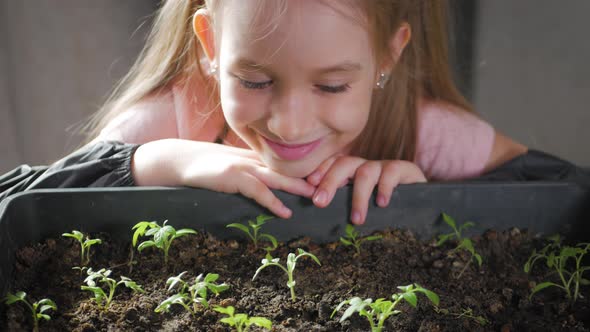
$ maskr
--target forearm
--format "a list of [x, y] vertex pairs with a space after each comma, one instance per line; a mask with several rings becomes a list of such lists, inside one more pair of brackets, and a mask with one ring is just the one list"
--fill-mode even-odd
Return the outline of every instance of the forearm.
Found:
[[191, 153], [189, 144], [186, 144], [180, 140], [172, 139], [165, 139], [146, 143], [139, 147], [132, 158], [131, 165], [131, 171], [135, 184], [139, 186], [178, 186], [182, 185], [179, 173], [182, 168], [179, 164]]
[[132, 159], [131, 166], [131, 171], [135, 184], [141, 186], [183, 186], [194, 185], [198, 183], [210, 174], [207, 170], [210, 163], [214, 162], [213, 158], [224, 151], [231, 150], [237, 154], [240, 149], [207, 142], [178, 139], [164, 139], [146, 143], [140, 146], [135, 153]]

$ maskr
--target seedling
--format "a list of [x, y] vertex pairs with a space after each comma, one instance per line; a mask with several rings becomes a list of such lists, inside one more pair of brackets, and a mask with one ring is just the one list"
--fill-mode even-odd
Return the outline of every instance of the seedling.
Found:
[[162, 226], [158, 225], [156, 221], [150, 222], [146, 221], [142, 221], [136, 224], [132, 229], [135, 230], [132, 242], [133, 247], [135, 247], [140, 236], [153, 236], [152, 240], [145, 241], [139, 244], [137, 248], [140, 252], [144, 249], [150, 247], [155, 247], [163, 251], [165, 264], [168, 264], [168, 254], [172, 241], [177, 238], [190, 234], [198, 234], [195, 230], [186, 228], [178, 230], [171, 226], [166, 224], [168, 220], [165, 220]]
[[340, 237], [340, 242], [348, 246], [354, 246], [357, 255], [361, 254], [360, 253], [360, 248], [361, 244], [365, 241], [374, 241], [382, 238], [382, 236], [380, 235], [366, 236], [368, 237], [360, 238], [359, 235], [360, 235], [353, 225], [347, 224], [345, 229], [346, 237]]
[[256, 270], [255, 274], [252, 279], [253, 280], [256, 278], [260, 271], [267, 267], [272, 266], [276, 266], [280, 268], [287, 273], [288, 279], [287, 285], [290, 290], [291, 294], [292, 301], [296, 300], [294, 289], [296, 283], [293, 277], [293, 273], [298, 259], [305, 256], [311, 257], [317, 264], [321, 266], [320, 262], [316, 256], [303, 250], [299, 248], [297, 249], [298, 254], [290, 253], [288, 254], [286, 267], [279, 263], [280, 258], [273, 258], [268, 252], [266, 258], [261, 260], [262, 265]]
[[[574, 303], [582, 296], [579, 291], [579, 285], [590, 285], [590, 280], [583, 278], [584, 271], [590, 270], [590, 266], [581, 266], [583, 257], [587, 254], [590, 249], [590, 243], [580, 243], [573, 247], [569, 246], [561, 246], [561, 239], [558, 234], [549, 238], [551, 242], [538, 252], [535, 249], [524, 266], [524, 272], [529, 273], [532, 269], [534, 264], [539, 260], [545, 260], [547, 267], [554, 270], [559, 277], [561, 284], [547, 281], [536, 285], [530, 294], [529, 299], [536, 293], [548, 287], [558, 287], [564, 291], [570, 303]], [[570, 258], [574, 260], [575, 266], [569, 269], [567, 265]]]
[[32, 314], [33, 322], [33, 331], [35, 332], [39, 331], [39, 319], [49, 320], [52, 318], [46, 312], [51, 309], [51, 310], [56, 311], [57, 307], [55, 303], [51, 300], [46, 298], [31, 304], [31, 303], [25, 299], [27, 295], [24, 291], [20, 291], [15, 294], [8, 293], [4, 300], [6, 305], [10, 305], [19, 302], [23, 302], [30, 310]]
[[452, 228], [453, 232], [451, 233], [439, 235], [439, 239], [435, 246], [439, 246], [451, 239], [455, 237], [459, 244], [450, 252], [453, 253], [459, 250], [464, 250], [471, 254], [471, 258], [461, 271], [457, 277], [458, 280], [470, 264], [474, 258], [477, 262], [480, 268], [482, 264], [482, 257], [475, 250], [472, 242], [470, 238], [463, 237], [462, 232], [464, 230], [475, 225], [473, 222], [467, 222], [457, 227], [455, 220], [448, 215], [444, 213], [442, 214], [444, 222]]
[[242, 313], [235, 314], [235, 309], [233, 306], [223, 307], [219, 306], [215, 306], [214, 310], [220, 313], [224, 314], [228, 316], [221, 319], [220, 322], [227, 324], [232, 327], [235, 327], [238, 332], [247, 332], [250, 326], [254, 325], [270, 330], [272, 327], [272, 323], [269, 319], [262, 317], [250, 317], [246, 314]]
[[417, 305], [417, 298], [416, 293], [420, 292], [426, 295], [429, 300], [437, 307], [439, 303], [439, 298], [437, 294], [416, 284], [411, 284], [407, 286], [397, 286], [402, 292], [391, 295], [393, 302], [380, 297], [374, 303], [370, 297], [364, 300], [359, 297], [354, 297], [348, 300], [342, 301], [333, 311], [331, 318], [345, 305], [350, 305], [343, 314], [339, 321], [341, 323], [350, 317], [356, 312], [361, 316], [365, 317], [369, 322], [372, 332], [382, 332], [385, 321], [391, 316], [398, 315], [401, 311], [395, 309], [397, 305], [402, 299], [409, 303], [414, 309]]
[[101, 239], [90, 239], [88, 235], [84, 241], [84, 234], [77, 230], [73, 230], [72, 233], [63, 233], [62, 236], [64, 237], [68, 237], [76, 239], [80, 244], [81, 251], [80, 252], [80, 262], [81, 266], [85, 266], [89, 264], [90, 260], [90, 247], [95, 244], [100, 244], [102, 243]]
[[264, 215], [260, 215], [256, 218], [256, 222], [249, 220], [247, 226], [243, 224], [239, 223], [232, 223], [227, 225], [226, 227], [239, 229], [246, 234], [252, 241], [256, 250], [257, 250], [259, 241], [263, 239], [270, 241], [271, 245], [264, 248], [268, 253], [272, 251], [278, 247], [278, 243], [275, 237], [269, 234], [263, 233], [259, 233], [260, 228], [269, 220], [274, 218], [274, 216]]
[[178, 293], [171, 296], [159, 304], [155, 311], [160, 313], [165, 312], [169, 312], [170, 308], [173, 304], [178, 304], [182, 306], [193, 315], [198, 311], [198, 304], [202, 305], [204, 308], [208, 308], [209, 304], [207, 300], [208, 295], [208, 291], [216, 295], [228, 289], [228, 285], [224, 283], [220, 284], [213, 283], [219, 278], [219, 274], [214, 274], [208, 273], [203, 280], [203, 275], [201, 274], [196, 277], [192, 285], [184, 281], [182, 277], [188, 272], [184, 271], [177, 276], [169, 278], [165, 284], [169, 285], [168, 290], [169, 292], [178, 285], [180, 285]]
[[[133, 291], [138, 292], [144, 292], [140, 285], [137, 284], [129, 278], [121, 276], [121, 280], [117, 282], [115, 279], [110, 278], [111, 270], [104, 269], [104, 268], [97, 271], [93, 271], [92, 268], [88, 268], [87, 271], [88, 276], [84, 281], [88, 286], [81, 286], [81, 289], [89, 291], [94, 294], [94, 299], [99, 308], [101, 308], [106, 311], [109, 307], [113, 299], [117, 286], [122, 284]], [[107, 285], [108, 295], [103, 288], [96, 284], [98, 283]]]

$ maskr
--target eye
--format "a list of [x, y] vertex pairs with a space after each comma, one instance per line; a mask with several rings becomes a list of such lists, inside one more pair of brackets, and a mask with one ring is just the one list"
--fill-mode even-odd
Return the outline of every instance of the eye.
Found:
[[323, 85], [317, 85], [315, 86], [321, 90], [321, 91], [329, 93], [339, 93], [346, 92], [350, 87], [350, 85], [348, 84], [344, 84], [342, 85], [335, 86]]
[[241, 85], [245, 88], [248, 89], [263, 89], [271, 85], [273, 82], [272, 80], [261, 82], [254, 82], [242, 79], [243, 78], [236, 77]]

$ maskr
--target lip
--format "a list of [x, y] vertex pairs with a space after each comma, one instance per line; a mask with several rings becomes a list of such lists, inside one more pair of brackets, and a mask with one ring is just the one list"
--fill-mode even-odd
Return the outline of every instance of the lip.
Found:
[[286, 145], [275, 142], [263, 136], [262, 136], [265, 141], [268, 145], [275, 153], [279, 158], [286, 160], [298, 160], [303, 158], [312, 152], [322, 142], [323, 138], [307, 143], [301, 144]]

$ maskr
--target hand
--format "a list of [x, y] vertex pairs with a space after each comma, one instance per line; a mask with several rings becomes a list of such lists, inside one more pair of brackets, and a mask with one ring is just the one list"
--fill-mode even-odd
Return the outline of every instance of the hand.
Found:
[[373, 161], [351, 156], [336, 156], [325, 161], [306, 179], [310, 184], [317, 187], [313, 197], [314, 204], [319, 207], [326, 207], [331, 202], [337, 189], [347, 184], [350, 179], [354, 179], [351, 218], [352, 223], [356, 225], [365, 223], [369, 200], [375, 187], [378, 186], [377, 205], [385, 208], [389, 203], [393, 191], [398, 184], [406, 184], [420, 182], [426, 182], [426, 178], [418, 166], [411, 162], [400, 160], [379, 160]]
[[292, 213], [269, 189], [279, 189], [293, 194], [311, 198], [316, 188], [302, 179], [285, 176], [271, 170], [262, 163], [255, 152], [250, 150], [210, 143], [175, 139], [167, 139], [147, 143], [139, 147], [133, 157], [132, 166], [132, 173], [137, 185], [168, 186], [187, 186], [207, 189], [220, 192], [231, 193], [239, 193], [254, 200], [281, 218], [289, 218]]

